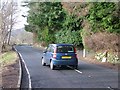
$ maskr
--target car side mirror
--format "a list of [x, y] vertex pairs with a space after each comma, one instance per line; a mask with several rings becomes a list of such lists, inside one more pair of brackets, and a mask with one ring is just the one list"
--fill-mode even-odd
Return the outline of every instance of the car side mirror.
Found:
[[47, 52], [47, 48], [46, 46], [45, 51], [42, 52], [45, 53]]
[[46, 50], [42, 52], [44, 53], [48, 52], [46, 51]]

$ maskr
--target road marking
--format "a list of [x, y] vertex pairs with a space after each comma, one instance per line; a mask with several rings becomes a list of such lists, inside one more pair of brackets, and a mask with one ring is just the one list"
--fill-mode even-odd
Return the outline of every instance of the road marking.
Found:
[[[29, 90], [31, 90], [32, 89], [31, 82], [30, 74], [28, 69], [22, 56], [15, 47], [14, 45], [14, 48], [17, 53], [18, 51], [19, 56], [20, 54], [21, 59], [25, 66], [25, 68], [27, 72], [28, 75], [28, 79], [29, 83], [28, 81], [29, 85]], [[20, 81], [21, 77], [18, 82], [19, 85]]]
[[22, 62], [24, 63], [26, 71], [27, 71], [29, 82], [29, 89], [33, 88], [32, 87], [31, 84], [31, 80], [29, 71], [26, 64], [25, 63], [25, 62], [21, 54], [19, 52]]
[[90, 78], [93, 77], [89, 75], [88, 77]]
[[[17, 85], [18, 88], [20, 88], [21, 84], [22, 72], [21, 66], [22, 68], [21, 63], [19, 59], [19, 77]], [[20, 57], [20, 54], [15, 47], [14, 45], [13, 47], [14, 49], [18, 54]]]
[[111, 86], [106, 87], [111, 90], [113, 90], [115, 89], [111, 88]]
[[[17, 86], [19, 89], [21, 85], [22, 71], [21, 66], [22, 68], [21, 63], [19, 59], [19, 78]], [[19, 55], [20, 57], [20, 53], [18, 53]]]
[[82, 72], [76, 69], [74, 69], [75, 71], [81, 74], [82, 74]]
[[[82, 74], [82, 72], [80, 70], [76, 69], [74, 69], [74, 70], [79, 73]], [[72, 69], [73, 69], [71, 66], [66, 66], [68, 67]]]

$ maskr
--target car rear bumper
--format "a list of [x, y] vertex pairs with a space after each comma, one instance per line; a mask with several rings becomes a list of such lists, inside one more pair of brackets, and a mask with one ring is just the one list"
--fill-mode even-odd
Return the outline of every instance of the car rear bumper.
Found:
[[56, 65], [78, 65], [78, 60], [52, 60], [53, 64]]

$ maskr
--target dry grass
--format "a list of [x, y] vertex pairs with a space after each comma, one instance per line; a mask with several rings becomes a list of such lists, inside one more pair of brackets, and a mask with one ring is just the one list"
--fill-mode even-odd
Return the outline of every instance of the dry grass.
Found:
[[15, 62], [18, 58], [16, 52], [10, 51], [8, 52], [3, 53], [0, 57], [0, 62], [1, 60], [2, 64], [6, 66], [7, 65], [9, 65], [15, 63]]
[[86, 44], [88, 48], [94, 50], [95, 51], [102, 50], [106, 50], [114, 52], [120, 52], [119, 48], [120, 46], [120, 45], [119, 41], [120, 35], [118, 35], [111, 33], [105, 33], [101, 32], [103, 33], [98, 33], [90, 35], [91, 36], [86, 36], [85, 39], [85, 46]]
[[1, 74], [0, 80], [2, 80], [2, 87], [7, 88], [17, 88], [18, 77], [19, 75], [19, 66], [18, 61], [19, 59], [16, 52], [12, 51], [7, 51], [9, 52], [2, 53], [0, 56], [0, 60], [2, 64], [2, 67], [0, 67], [2, 70], [1, 69], [2, 76]]

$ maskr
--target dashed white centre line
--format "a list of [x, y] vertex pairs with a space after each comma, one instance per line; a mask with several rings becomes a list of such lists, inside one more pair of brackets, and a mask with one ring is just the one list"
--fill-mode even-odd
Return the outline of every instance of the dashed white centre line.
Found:
[[75, 70], [75, 71], [81, 74], [82, 74], [82, 72], [76, 69]]
[[111, 90], [115, 90], [109, 86], [107, 88]]
[[[74, 69], [74, 70], [79, 73], [82, 74], [82, 72], [80, 70], [76, 69]], [[72, 67], [68, 66], [66, 67], [68, 67], [72, 69], [73, 69]]]

